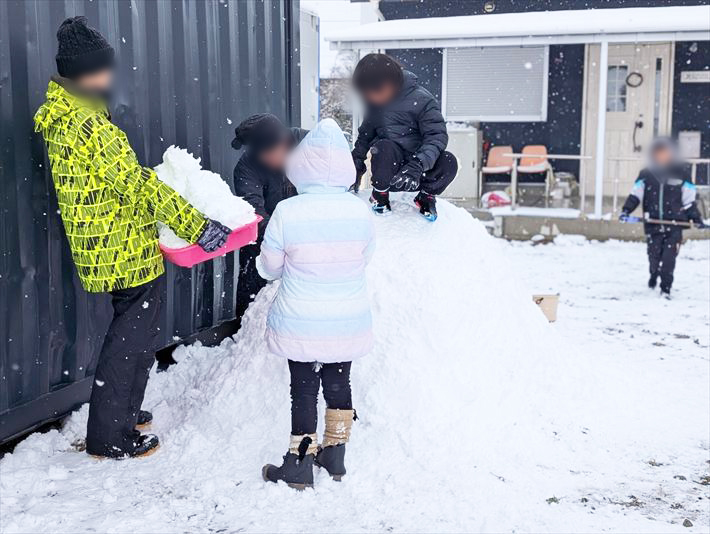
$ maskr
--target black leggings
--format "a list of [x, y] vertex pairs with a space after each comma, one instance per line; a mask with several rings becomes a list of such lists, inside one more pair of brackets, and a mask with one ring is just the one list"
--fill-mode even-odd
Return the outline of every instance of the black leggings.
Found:
[[323, 394], [328, 408], [348, 410], [352, 409], [352, 403], [350, 381], [351, 362], [322, 364], [317, 372], [314, 368], [315, 363], [299, 362], [288, 360], [291, 379], [291, 384], [290, 388], [292, 403], [291, 407], [292, 423], [291, 435], [314, 434], [317, 429], [317, 404], [321, 380], [323, 385]]

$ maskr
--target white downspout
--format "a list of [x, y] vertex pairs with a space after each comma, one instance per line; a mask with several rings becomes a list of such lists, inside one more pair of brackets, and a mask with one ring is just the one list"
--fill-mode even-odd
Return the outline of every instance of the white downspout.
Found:
[[600, 44], [599, 75], [598, 100], [598, 112], [596, 146], [595, 179], [594, 216], [599, 219], [602, 217], [602, 212], [604, 184], [605, 146], [607, 95], [608, 53], [608, 40], [603, 40]]

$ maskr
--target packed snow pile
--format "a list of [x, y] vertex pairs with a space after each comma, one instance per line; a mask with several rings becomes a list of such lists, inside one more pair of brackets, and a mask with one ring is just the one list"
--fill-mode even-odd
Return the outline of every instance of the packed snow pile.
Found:
[[[163, 162], [155, 167], [158, 178], [173, 188], [192, 204], [195, 208], [208, 217], [219, 222], [232, 229], [251, 223], [255, 218], [255, 213], [253, 207], [241, 198], [234, 195], [227, 184], [220, 175], [210, 171], [202, 169], [199, 158], [196, 158], [185, 149], [174, 146], [170, 146], [163, 155]], [[159, 227], [159, 237], [160, 243], [169, 248], [182, 248], [191, 244], [180, 238], [169, 228], [160, 222]]]
[[[149, 458], [119, 462], [94, 460], [71, 445], [85, 436], [87, 406], [71, 418], [62, 431], [31, 436], [0, 462], [3, 532], [511, 532], [587, 532], [594, 531], [699, 532], [707, 528], [707, 514], [693, 512], [694, 528], [683, 528], [674, 515], [691, 511], [669, 511], [665, 518], [649, 518], [634, 503], [635, 481], [653, 476], [652, 457], [665, 464], [677, 450], [694, 451], [685, 467], [707, 456], [707, 423], [701, 410], [659, 422], [638, 403], [641, 392], [629, 387], [630, 377], [641, 381], [645, 371], [609, 369], [599, 361], [613, 351], [569, 343], [558, 332], [565, 320], [550, 326], [531, 299], [532, 290], [521, 283], [521, 272], [506, 252], [509, 245], [494, 239], [467, 212], [440, 200], [438, 221], [432, 224], [419, 216], [411, 202], [412, 195], [394, 195], [393, 216], [376, 218], [377, 250], [367, 273], [373, 308], [376, 344], [372, 353], [354, 363], [352, 373], [354, 405], [358, 413], [346, 459], [348, 474], [340, 484], [318, 472], [315, 489], [302, 492], [261, 481], [260, 467], [267, 462], [278, 463], [287, 448], [290, 425], [289, 379], [286, 361], [269, 353], [264, 340], [266, 315], [278, 283], [267, 286], [250, 306], [239, 334], [214, 348], [191, 346], [177, 350], [178, 365], [151, 377], [144, 407], [154, 412], [153, 431], [160, 435], [162, 448]], [[664, 399], [663, 388], [645, 392]]]

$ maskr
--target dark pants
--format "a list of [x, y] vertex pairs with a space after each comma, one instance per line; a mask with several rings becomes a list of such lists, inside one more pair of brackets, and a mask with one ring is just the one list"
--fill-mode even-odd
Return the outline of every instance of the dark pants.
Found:
[[90, 454], [116, 457], [131, 453], [135, 446], [135, 440], [140, 434], [135, 429], [137, 418], [144, 396], [150, 370], [155, 360], [165, 280], [164, 275], [155, 280], [141, 286], [111, 292], [114, 313], [100, 353], [95, 373], [90, 403], [86, 445]]
[[[372, 185], [377, 191], [396, 190], [391, 188], [390, 184], [394, 176], [407, 161], [410, 156], [394, 141], [387, 139], [380, 139], [371, 146]], [[455, 156], [447, 151], [443, 151], [437, 160], [433, 168], [425, 172], [421, 179], [420, 190], [433, 195], [440, 195], [455, 178], [458, 170], [458, 164]]]
[[682, 240], [682, 229], [680, 228], [666, 226], [661, 230], [647, 234], [647, 250], [649, 261], [649, 268], [651, 279], [655, 281], [660, 275], [661, 281], [660, 287], [662, 291], [669, 293], [673, 282], [676, 259]]
[[323, 394], [328, 408], [347, 410], [352, 409], [352, 403], [350, 381], [351, 362], [323, 364], [317, 372], [314, 368], [314, 363], [307, 363], [288, 360], [291, 377], [291, 393], [292, 435], [314, 434], [317, 429], [317, 407], [318, 397], [321, 381], [323, 385]]
[[260, 252], [260, 244], [256, 244], [243, 247], [239, 251], [239, 272], [237, 289], [236, 316], [240, 321], [249, 305], [261, 289], [265, 286], [266, 282], [257, 272], [255, 260]]

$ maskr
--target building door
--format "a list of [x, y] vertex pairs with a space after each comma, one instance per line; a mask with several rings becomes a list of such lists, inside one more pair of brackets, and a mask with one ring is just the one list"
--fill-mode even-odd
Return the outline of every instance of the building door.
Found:
[[[605, 151], [604, 196], [625, 196], [644, 164], [645, 150], [655, 135], [668, 135], [670, 131], [670, 122], [672, 75], [672, 47], [670, 43], [649, 43], [645, 44], [610, 44], [607, 75], [606, 144]], [[586, 50], [585, 75], [584, 127], [582, 137], [582, 153], [594, 157], [596, 150], [596, 136], [600, 45], [588, 45]], [[589, 196], [594, 191], [595, 163], [593, 159], [582, 163], [582, 176]]]

